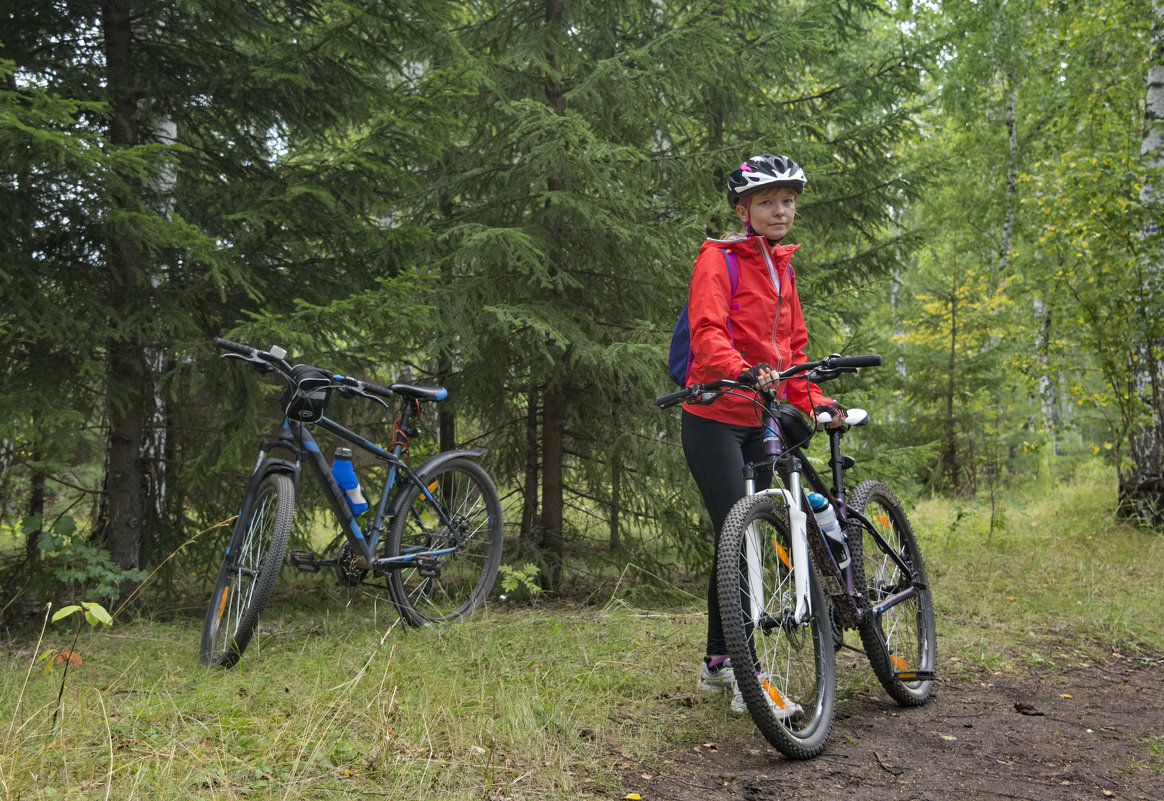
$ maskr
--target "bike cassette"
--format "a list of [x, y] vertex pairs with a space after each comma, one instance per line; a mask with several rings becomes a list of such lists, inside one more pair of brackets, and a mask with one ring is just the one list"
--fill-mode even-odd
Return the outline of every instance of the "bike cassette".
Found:
[[426, 578], [439, 578], [441, 570], [441, 561], [435, 557], [418, 557], [414, 562], [417, 568], [419, 575]]

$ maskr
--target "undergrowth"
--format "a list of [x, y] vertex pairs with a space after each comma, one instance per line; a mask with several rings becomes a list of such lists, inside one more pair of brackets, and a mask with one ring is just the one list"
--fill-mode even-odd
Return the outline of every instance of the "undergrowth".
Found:
[[[647, 593], [638, 567], [630, 564], [573, 602], [534, 597], [527, 603], [501, 600], [498, 586], [485, 610], [462, 624], [423, 630], [403, 630], [383, 589], [336, 587], [330, 577], [284, 574], [257, 639], [234, 670], [207, 669], [197, 662], [202, 609], [166, 619], [119, 620], [106, 631], [49, 623], [43, 638], [8, 641], [0, 678], [0, 799], [326, 799], [330, 798], [555, 799], [613, 796], [625, 771], [650, 765], [660, 752], [751, 733], [751, 723], [692, 691], [706, 626], [704, 603], [684, 591]], [[1023, 669], [1105, 654], [1164, 653], [1164, 603], [1153, 571], [1164, 556], [1164, 536], [1113, 519], [1114, 495], [1105, 482], [1088, 480], [1029, 496], [1011, 494], [1002, 516], [984, 500], [919, 502], [911, 512], [933, 582], [943, 681], [982, 670]], [[842, 697], [879, 690], [861, 655], [845, 650], [839, 668]], [[71, 654], [67, 665], [39, 657], [50, 649]], [[1159, 741], [1145, 744], [1145, 757], [1158, 761]]]

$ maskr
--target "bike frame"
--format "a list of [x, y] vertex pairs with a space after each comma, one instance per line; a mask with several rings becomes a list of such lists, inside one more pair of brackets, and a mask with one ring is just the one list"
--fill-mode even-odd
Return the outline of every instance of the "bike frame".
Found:
[[[267, 454], [275, 448], [287, 449], [295, 454], [294, 477], [298, 485], [302, 459], [304, 455], [321, 486], [348, 542], [376, 573], [404, 569], [423, 559], [434, 559], [455, 552], [462, 544], [455, 527], [424, 481], [424, 476], [448, 460], [462, 456], [481, 456], [485, 449], [472, 449], [442, 452], [426, 460], [415, 471], [403, 460], [404, 444], [399, 441], [387, 450], [325, 416], [309, 425], [284, 418], [278, 441], [263, 443], [255, 470], [256, 475], [265, 472], [268, 465], [288, 465], [284, 460], [271, 460]], [[322, 450], [312, 431], [314, 426], [386, 463], [386, 475], [371, 519], [365, 529], [361, 526], [347, 501], [346, 493], [336, 482]], [[376, 552], [385, 527], [400, 511], [398, 507], [403, 494], [402, 490], [393, 491], [401, 470], [405, 480], [415, 483], [437, 513], [441, 522], [453, 535], [451, 547], [432, 550], [417, 548], [395, 557], [377, 557]], [[407, 430], [413, 416], [413, 405], [406, 402], [398, 426]], [[336, 558], [316, 560], [315, 566], [335, 566]]]
[[[793, 566], [796, 603], [792, 621], [802, 625], [811, 619], [813, 612], [809, 586], [808, 550], [813, 552], [825, 591], [846, 622], [854, 626], [866, 614], [879, 616], [892, 607], [916, 595], [918, 591], [912, 569], [888, 544], [877, 529], [860, 513], [846, 503], [843, 476], [846, 461], [840, 450], [841, 428], [827, 428], [834, 487], [830, 490], [812, 465], [805, 459], [799, 447], [788, 448], [771, 409], [778, 401], [771, 399], [765, 407], [764, 422], [764, 457], [760, 462], [744, 465], [745, 494], [777, 498], [784, 505], [789, 521], [793, 552]], [[858, 602], [860, 594], [854, 584], [853, 563], [840, 569], [814, 517], [804, 512], [807, 502], [803, 488], [802, 477], [833, 506], [843, 531], [853, 519], [858, 521], [909, 580], [909, 586], [868, 610], [862, 609]], [[758, 626], [765, 613], [766, 600], [763, 596], [762, 568], [763, 550], [757, 526], [753, 523], [747, 530], [746, 553], [751, 602], [751, 622]], [[771, 468], [774, 480], [783, 482], [784, 486], [756, 491], [755, 470], [764, 467]]]

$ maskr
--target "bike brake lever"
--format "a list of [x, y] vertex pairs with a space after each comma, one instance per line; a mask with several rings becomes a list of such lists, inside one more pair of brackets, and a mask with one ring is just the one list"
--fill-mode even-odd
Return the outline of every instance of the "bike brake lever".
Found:
[[276, 368], [264, 361], [255, 357], [250, 357], [235, 353], [228, 352], [220, 355], [221, 359], [234, 359], [243, 361], [248, 364], [259, 373], [276, 372]]

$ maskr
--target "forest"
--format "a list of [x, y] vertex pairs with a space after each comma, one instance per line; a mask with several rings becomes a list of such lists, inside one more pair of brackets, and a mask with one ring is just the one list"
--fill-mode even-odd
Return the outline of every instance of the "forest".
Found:
[[[158, 568], [146, 596], [209, 580], [258, 442], [279, 418], [279, 386], [218, 359], [214, 337], [288, 349], [290, 359], [377, 381], [444, 385], [450, 394], [411, 446], [415, 453], [479, 445], [506, 501], [506, 561], [535, 565], [543, 589], [568, 593], [580, 555], [594, 549], [695, 566], [707, 563], [709, 524], [678, 447], [678, 413], [658, 411], [652, 399], [669, 390], [665, 352], [699, 243], [733, 226], [723, 189], [726, 173], [751, 154], [784, 153], [799, 161], [809, 178], [791, 238], [802, 245], [793, 261], [810, 334], [809, 355], [881, 353], [885, 365], [829, 387], [844, 404], [868, 409], [874, 421], [855, 443], [864, 472], [890, 480], [903, 497], [996, 498], [1017, 484], [1058, 480], [1099, 459], [1118, 485], [1119, 514], [1164, 525], [1164, 249], [1164, 0], [791, 0], [779, 4], [737, 0], [410, 0], [0, 0], [0, 298], [0, 603], [6, 614], [42, 594], [35, 580], [65, 582], [84, 594], [117, 598]], [[382, 427], [374, 410], [337, 403], [336, 415]]]

